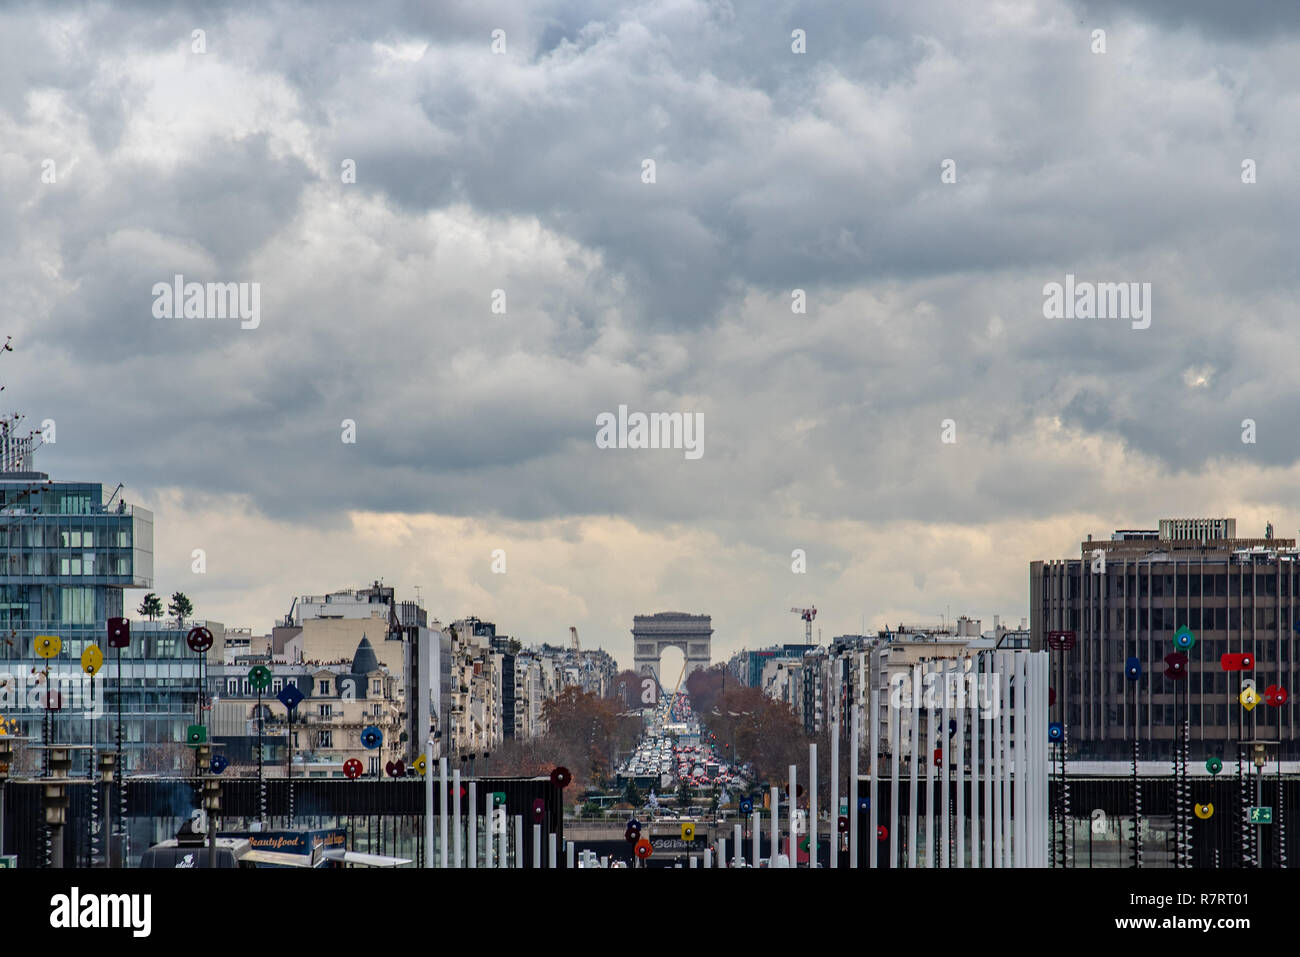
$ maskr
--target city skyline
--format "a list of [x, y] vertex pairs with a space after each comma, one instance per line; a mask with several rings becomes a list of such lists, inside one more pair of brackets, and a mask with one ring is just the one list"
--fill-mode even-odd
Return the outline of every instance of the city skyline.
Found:
[[[1259, 18], [1151, 2], [1045, 0], [1013, 8], [945, 4], [749, 10], [716, 3], [452, 7], [436, 16], [389, 4], [334, 31], [316, 4], [263, 11], [8, 8], [0, 14], [7, 71], [0, 73], [0, 240], [14, 346], [2, 369], [8, 403], [58, 427], [38, 466], [60, 480], [101, 480], [158, 515], [158, 588], [192, 595], [198, 614], [260, 631], [296, 596], [386, 580], [444, 619], [473, 613], [529, 640], [562, 642], [571, 624], [619, 657], [630, 656], [632, 615], [668, 609], [713, 615], [718, 654], [800, 637], [789, 607], [816, 605], [824, 637], [907, 620], [1028, 615], [1028, 562], [1071, 553], [1083, 536], [1175, 515], [1235, 515], [1243, 529], [1299, 529], [1300, 438], [1287, 428], [1297, 389], [1287, 357], [1296, 148], [1286, 113], [1298, 28], [1290, 12]], [[621, 408], [703, 423], [701, 444], [683, 450], [602, 444], [601, 417]], [[187, 282], [203, 284], [201, 303], [187, 312]]]

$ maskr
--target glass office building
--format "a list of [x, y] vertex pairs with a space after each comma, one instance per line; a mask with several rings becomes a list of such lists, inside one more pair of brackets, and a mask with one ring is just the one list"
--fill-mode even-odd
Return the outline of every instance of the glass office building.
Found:
[[[107, 502], [100, 483], [52, 481], [47, 474], [30, 470], [30, 451], [19, 460], [6, 459], [6, 464], [24, 466], [23, 470], [0, 471], [0, 714], [10, 731], [42, 742], [108, 744], [115, 740], [118, 691], [116, 653], [106, 645], [107, 619], [130, 616], [138, 599], [125, 591], [154, 588], [152, 512], [126, 504], [114, 493]], [[171, 622], [132, 622], [132, 644], [121, 651], [123, 731], [131, 770], [166, 763], [156, 751], [172, 751], [184, 741], [185, 726], [194, 721], [198, 683], [198, 659], [184, 644], [184, 633]], [[103, 653], [104, 667], [92, 681], [81, 668], [82, 653], [94, 643]], [[36, 653], [40, 636], [58, 636], [62, 650], [46, 660]]]

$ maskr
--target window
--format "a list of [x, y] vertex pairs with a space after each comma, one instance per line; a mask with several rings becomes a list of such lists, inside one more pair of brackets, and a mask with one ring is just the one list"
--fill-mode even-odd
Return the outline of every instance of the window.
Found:
[[322, 695], [326, 695], [330, 694], [330, 682], [327, 680], [322, 680], [320, 683], [320, 692]]
[[332, 748], [332, 731], [325, 730], [318, 732], [318, 747], [320, 748], [327, 749]]
[[332, 704], [321, 704], [319, 707], [319, 715], [322, 717], [332, 717]]
[[87, 587], [62, 587], [61, 592], [61, 620], [63, 624], [80, 625], [91, 625], [95, 623], [94, 606], [94, 589]]
[[89, 512], [90, 502], [90, 492], [65, 492], [60, 501], [60, 513], [65, 514], [85, 514]]

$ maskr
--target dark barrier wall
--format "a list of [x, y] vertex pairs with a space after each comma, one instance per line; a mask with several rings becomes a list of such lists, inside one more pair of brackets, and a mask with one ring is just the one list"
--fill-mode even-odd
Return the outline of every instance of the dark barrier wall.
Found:
[[[1273, 824], [1253, 825], [1243, 821], [1246, 807], [1256, 804], [1256, 783], [1249, 775], [1239, 784], [1234, 763], [1213, 779], [1198, 775], [1189, 782], [1190, 805], [1214, 805], [1210, 819], [1189, 818], [1193, 868], [1277, 867], [1284, 858], [1289, 866], [1298, 850], [1293, 828], [1289, 827], [1289, 812], [1300, 798], [1300, 778], [1265, 775], [1260, 783], [1259, 803], [1273, 808]], [[1072, 867], [1123, 868], [1131, 866], [1133, 805], [1130, 778], [1070, 778], [1069, 785], [1070, 817], [1064, 833]], [[1143, 867], [1166, 868], [1174, 867], [1175, 839], [1173, 815], [1177, 801], [1173, 777], [1142, 777], [1141, 786]], [[1060, 862], [1062, 839], [1058, 778], [1049, 781], [1049, 811], [1055, 813], [1050, 832], [1049, 860]], [[899, 780], [899, 825], [895, 843], [902, 866], [906, 866], [908, 845], [909, 785], [907, 779]], [[886, 777], [877, 784], [877, 822], [887, 827], [890, 820], [890, 783]], [[859, 813], [859, 867], [869, 867], [869, 811]], [[964, 788], [966, 862], [969, 867], [971, 781], [965, 781]], [[916, 805], [919, 816], [927, 812], [925, 786], [921, 781]], [[879, 866], [887, 867], [885, 842], [878, 845]], [[950, 807], [955, 817], [956, 784], [950, 781]], [[941, 796], [935, 783], [935, 814], [941, 814]], [[867, 797], [869, 782], [863, 778], [859, 786], [860, 796]], [[1258, 863], [1245, 863], [1246, 855], [1257, 851]], [[922, 844], [917, 858], [925, 856]]]
[[[425, 791], [423, 780], [360, 781], [277, 778], [265, 781], [265, 829], [274, 831], [343, 826], [349, 830], [349, 849], [411, 858], [422, 865]], [[147, 779], [127, 782], [128, 859], [134, 868], [148, 846], [172, 837], [202, 800], [197, 779]], [[563, 792], [547, 778], [476, 778], [480, 841], [491, 792], [505, 792], [512, 858], [514, 845], [514, 816], [523, 814], [526, 832], [524, 847], [526, 867], [532, 864], [533, 801], [544, 801], [543, 835], [554, 832], [563, 848]], [[45, 867], [49, 837], [41, 804], [42, 781], [8, 781], [5, 793], [5, 854], [17, 854], [19, 867]], [[107, 841], [102, 829], [106, 808], [104, 787], [81, 783], [69, 783], [68, 824], [62, 828], [64, 866], [102, 865]], [[223, 830], [246, 831], [258, 817], [260, 788], [257, 780], [237, 778], [222, 780], [222, 813], [218, 823]], [[462, 800], [462, 815], [469, 815], [468, 781], [461, 781], [467, 795]], [[119, 811], [116, 792], [110, 794], [114, 824]], [[435, 816], [440, 810], [438, 781], [434, 783]], [[439, 841], [438, 820], [434, 820], [435, 844]], [[543, 864], [548, 852], [543, 838]]]

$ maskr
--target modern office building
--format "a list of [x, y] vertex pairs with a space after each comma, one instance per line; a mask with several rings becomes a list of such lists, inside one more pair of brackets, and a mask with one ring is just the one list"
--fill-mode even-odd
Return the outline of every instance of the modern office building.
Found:
[[[1300, 557], [1293, 539], [1274, 538], [1270, 526], [1262, 538], [1237, 538], [1235, 519], [1162, 519], [1157, 529], [1117, 530], [1109, 540], [1082, 541], [1080, 557], [1030, 563], [1031, 647], [1046, 648], [1052, 632], [1062, 632], [1052, 653], [1053, 720], [1066, 721], [1072, 754], [1097, 759], [1128, 759], [1135, 734], [1145, 758], [1169, 758], [1184, 716], [1189, 717], [1192, 755], [1235, 757], [1242, 743], [1265, 741], [1270, 755], [1280, 747], [1283, 759], [1300, 757], [1300, 742], [1295, 740], [1297, 659], [1300, 655]], [[1262, 703], [1250, 711], [1239, 702], [1243, 679], [1253, 679], [1261, 696], [1271, 684], [1288, 690], [1288, 700], [1278, 708]], [[1175, 632], [1186, 625], [1196, 642], [1187, 652], [1186, 679], [1166, 677]], [[1220, 656], [1229, 653], [1250, 654], [1252, 667], [1244, 671], [1225, 671]], [[1142, 673], [1132, 681], [1125, 670], [1134, 658]]]
[[[117, 707], [116, 652], [106, 647], [107, 619], [132, 616], [135, 602], [126, 591], [154, 588], [152, 512], [119, 498], [120, 487], [105, 499], [102, 483], [57, 481], [31, 468], [36, 436], [17, 437], [15, 417], [0, 420], [0, 464], [9, 470], [0, 473], [0, 712], [15, 733], [42, 742], [107, 744], [115, 740]], [[186, 726], [196, 720], [199, 660], [184, 644], [185, 630], [200, 622], [133, 622], [130, 647], [121, 650], [123, 731], [128, 769], [167, 770], [182, 752]], [[81, 669], [81, 655], [92, 644], [101, 649], [105, 664], [93, 681]], [[59, 638], [59, 652], [49, 659], [38, 656], [35, 642], [44, 635]], [[219, 636], [221, 623], [207, 623]]]

